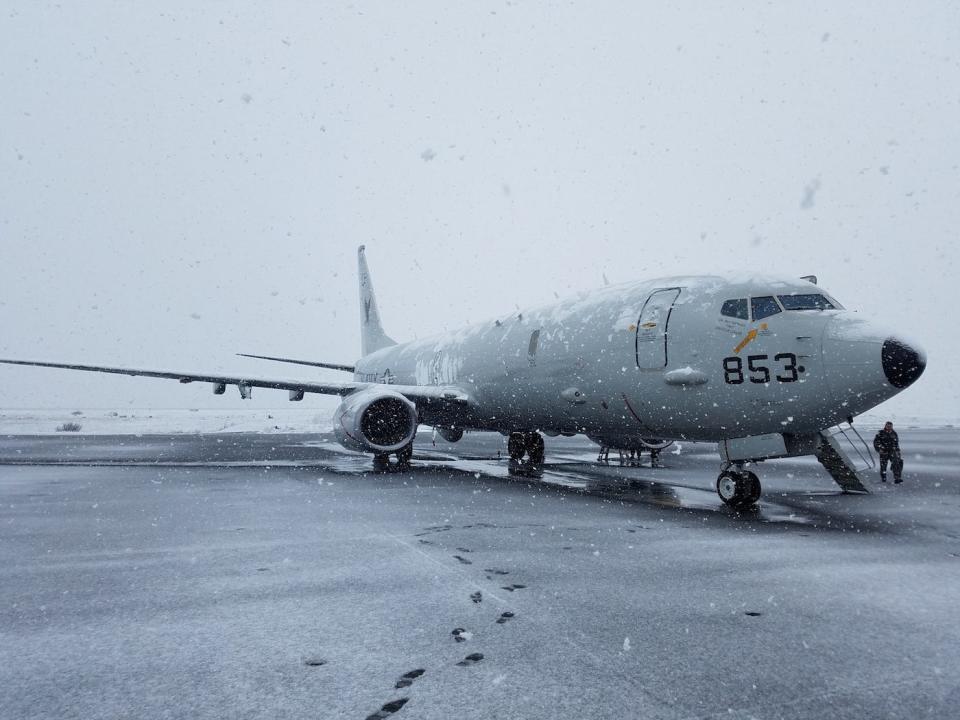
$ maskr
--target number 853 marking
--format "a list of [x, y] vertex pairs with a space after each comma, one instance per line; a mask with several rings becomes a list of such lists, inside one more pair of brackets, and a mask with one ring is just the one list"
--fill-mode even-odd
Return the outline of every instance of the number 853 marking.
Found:
[[[783, 383], [795, 382], [799, 379], [799, 375], [805, 371], [805, 367], [797, 365], [797, 356], [792, 353], [780, 353], [773, 356], [774, 363], [778, 363], [779, 367], [774, 367], [776, 381]], [[751, 383], [764, 384], [771, 382], [771, 370], [767, 363], [769, 356], [765, 355], [751, 355], [746, 358], [747, 369], [750, 374], [749, 379]], [[726, 383], [737, 385], [745, 382], [743, 363], [743, 358], [736, 356], [723, 358], [724, 378]]]

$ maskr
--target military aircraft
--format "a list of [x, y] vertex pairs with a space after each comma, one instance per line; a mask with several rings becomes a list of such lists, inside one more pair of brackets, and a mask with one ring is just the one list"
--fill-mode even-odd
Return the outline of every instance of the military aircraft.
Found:
[[497, 431], [507, 436], [511, 470], [536, 474], [544, 459], [544, 436], [584, 434], [601, 445], [627, 449], [657, 447], [660, 440], [716, 441], [722, 462], [716, 490], [724, 502], [736, 508], [755, 504], [762, 493], [759, 478], [745, 466], [770, 458], [814, 454], [845, 490], [865, 491], [854, 463], [831, 429], [880, 404], [916, 381], [926, 368], [925, 352], [893, 333], [851, 313], [816, 284], [816, 278], [731, 277], [674, 277], [609, 286], [545, 307], [512, 313], [436, 337], [398, 344], [384, 332], [363, 245], [358, 249], [362, 356], [353, 366], [259, 355], [252, 357], [353, 372], [351, 382], [314, 382], [7, 359], [5, 363], [211, 383], [217, 395], [233, 384], [246, 399], [255, 387], [289, 390], [289, 400], [298, 401], [307, 393], [340, 395], [343, 399], [334, 416], [334, 434], [344, 447], [373, 455], [375, 468], [387, 469], [392, 454], [400, 467], [410, 463], [418, 424], [431, 425], [446, 441], [457, 442], [466, 430]]

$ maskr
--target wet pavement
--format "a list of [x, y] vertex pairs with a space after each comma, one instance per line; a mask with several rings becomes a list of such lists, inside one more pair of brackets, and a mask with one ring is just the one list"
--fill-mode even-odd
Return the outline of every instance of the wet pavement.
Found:
[[509, 477], [503, 437], [477, 433], [454, 446], [422, 433], [412, 470], [374, 475], [367, 458], [343, 451], [328, 435], [232, 435], [0, 437], [0, 718], [228, 717], [313, 718], [888, 718], [953, 716], [960, 703], [960, 431], [950, 429], [902, 430], [907, 482], [898, 487], [871, 482], [871, 496], [843, 495], [814, 460], [764, 462], [757, 470], [766, 491], [758, 509], [738, 514], [722, 505], [713, 489], [719, 463], [712, 446], [682, 443], [663, 452], [663, 468], [596, 464], [596, 447], [581, 439], [547, 438], [548, 462], [542, 480]]

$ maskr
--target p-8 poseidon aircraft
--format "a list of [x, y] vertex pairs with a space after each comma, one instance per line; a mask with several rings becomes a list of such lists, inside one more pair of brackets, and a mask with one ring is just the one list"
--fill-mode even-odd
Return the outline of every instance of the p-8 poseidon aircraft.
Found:
[[373, 455], [375, 467], [384, 468], [393, 454], [400, 466], [410, 463], [418, 424], [433, 426], [446, 441], [459, 441], [465, 430], [497, 431], [507, 436], [512, 469], [523, 472], [543, 465], [544, 436], [583, 434], [601, 445], [625, 449], [651, 447], [650, 438], [717, 442], [722, 464], [716, 489], [724, 502], [738, 508], [756, 503], [762, 491], [758, 477], [745, 466], [765, 459], [814, 454], [845, 490], [865, 491], [850, 460], [830, 429], [881, 403], [915, 382], [926, 368], [925, 353], [898, 336], [847, 311], [811, 277], [797, 279], [765, 277], [672, 277], [606, 287], [545, 307], [513, 313], [432, 338], [397, 344], [383, 329], [363, 246], [358, 249], [362, 356], [353, 366], [258, 355], [248, 356], [353, 372], [352, 382], [328, 383], [7, 359], [7, 363], [211, 383], [217, 395], [233, 384], [246, 399], [255, 387], [287, 390], [293, 402], [312, 392], [343, 397], [334, 417], [335, 436], [345, 448]]

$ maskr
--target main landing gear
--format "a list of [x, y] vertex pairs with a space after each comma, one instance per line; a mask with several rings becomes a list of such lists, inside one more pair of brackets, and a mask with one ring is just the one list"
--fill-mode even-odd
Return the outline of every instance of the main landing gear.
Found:
[[543, 437], [538, 431], [520, 431], [510, 433], [508, 441], [509, 465], [509, 473], [513, 475], [536, 477], [542, 477], [545, 452], [545, 447]]
[[409, 468], [413, 453], [413, 440], [405, 446], [395, 452], [397, 460], [396, 464], [391, 465], [390, 460], [390, 454], [376, 454], [373, 458], [373, 468], [375, 472], [384, 472], [401, 470], [405, 470]]
[[717, 491], [723, 502], [734, 508], [740, 509], [750, 507], [756, 504], [760, 497], [762, 492], [761, 484], [757, 475], [752, 472], [744, 470], [742, 465], [726, 466], [717, 479]]

